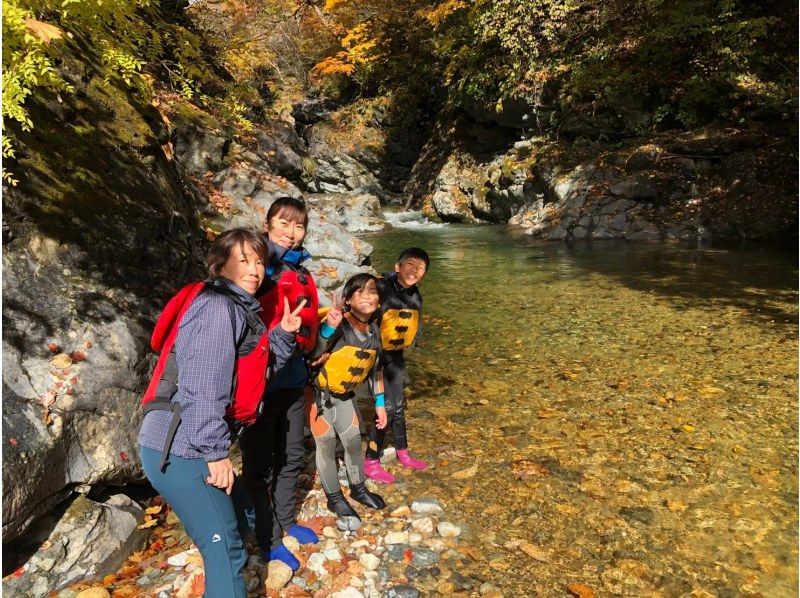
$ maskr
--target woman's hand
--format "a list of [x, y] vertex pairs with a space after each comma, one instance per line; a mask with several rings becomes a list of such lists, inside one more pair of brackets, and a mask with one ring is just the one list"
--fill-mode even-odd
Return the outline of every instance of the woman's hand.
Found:
[[293, 333], [297, 332], [301, 328], [302, 321], [298, 314], [302, 310], [306, 303], [306, 299], [301, 300], [295, 310], [290, 312], [288, 298], [284, 297], [284, 308], [282, 318], [280, 324], [281, 328], [286, 332]]
[[387, 417], [387, 412], [385, 407], [376, 407], [375, 411], [378, 418], [378, 421], [376, 425], [377, 429], [383, 429], [386, 427], [388, 418]]
[[206, 479], [207, 483], [221, 489], [225, 490], [226, 494], [230, 495], [233, 487], [235, 474], [232, 463], [228, 457], [224, 459], [207, 463], [210, 475]]
[[344, 306], [344, 301], [339, 302], [336, 293], [331, 293], [332, 305], [327, 314], [326, 319], [326, 323], [333, 328], [337, 328], [341, 323], [343, 316], [342, 309]]

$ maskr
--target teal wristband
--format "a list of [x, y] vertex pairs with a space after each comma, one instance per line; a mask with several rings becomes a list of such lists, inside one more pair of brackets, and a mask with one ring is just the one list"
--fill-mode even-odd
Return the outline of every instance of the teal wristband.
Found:
[[320, 333], [323, 338], [327, 339], [331, 338], [337, 328], [332, 327], [325, 322], [323, 322], [320, 329]]
[[385, 407], [385, 398], [384, 393], [378, 393], [375, 398], [375, 407], [377, 408], [382, 407], [380, 408]]

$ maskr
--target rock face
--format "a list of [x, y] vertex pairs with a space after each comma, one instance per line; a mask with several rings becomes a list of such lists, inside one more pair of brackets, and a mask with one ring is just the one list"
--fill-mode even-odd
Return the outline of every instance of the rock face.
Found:
[[380, 204], [379, 198], [373, 195], [365, 194], [314, 194], [307, 196], [307, 202], [324, 220], [337, 224], [350, 232], [371, 232], [385, 230], [392, 227], [385, 220]]
[[[199, 277], [206, 242], [196, 220], [199, 196], [160, 145], [164, 124], [151, 106], [133, 106], [123, 93], [86, 73], [83, 93], [31, 104], [39, 122], [51, 124], [20, 136], [25, 149], [15, 167], [19, 186], [4, 189], [3, 316], [3, 525], [4, 543], [20, 535], [32, 521], [84, 485], [121, 484], [141, 478], [136, 439], [140, 415], [139, 403], [149, 364], [147, 349], [152, 324], [165, 299], [183, 281]], [[82, 94], [81, 106], [72, 103]]]
[[527, 234], [551, 240], [614, 239], [639, 240], [785, 239], [796, 233], [792, 226], [797, 222], [796, 177], [786, 175], [797, 167], [786, 163], [791, 154], [788, 139], [777, 139], [764, 134], [743, 135], [735, 131], [705, 130], [683, 135], [667, 134], [640, 145], [634, 140], [621, 147], [598, 142], [581, 144], [537, 138], [502, 145], [502, 140], [465, 135], [463, 131], [479, 126], [460, 117], [449, 128], [440, 123], [424, 150], [405, 190], [411, 201], [420, 202], [427, 216], [454, 222], [506, 222], [523, 228]]
[[146, 532], [137, 528], [143, 517], [143, 510], [127, 496], [119, 494], [113, 496], [102, 504], [80, 495], [69, 507], [44, 544], [42, 549], [28, 562], [26, 571], [20, 577], [12, 577], [3, 582], [3, 591], [11, 595], [28, 596], [45, 596], [51, 591], [60, 589], [80, 579], [97, 579], [117, 570], [129, 554], [140, 547], [146, 536]]
[[396, 113], [404, 113], [388, 100], [379, 98], [372, 100], [362, 100], [339, 110], [325, 113], [325, 119], [313, 119], [319, 112], [299, 111], [307, 119], [303, 122], [314, 122], [304, 131], [308, 146], [309, 166], [306, 171], [307, 190], [318, 193], [368, 193], [383, 198], [392, 193], [399, 193], [403, 188], [419, 155], [424, 139], [422, 131], [408, 120], [399, 118]]

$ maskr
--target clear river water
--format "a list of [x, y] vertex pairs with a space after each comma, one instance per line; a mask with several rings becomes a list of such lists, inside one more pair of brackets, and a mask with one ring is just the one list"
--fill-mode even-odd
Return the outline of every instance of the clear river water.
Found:
[[665, 596], [796, 596], [798, 591], [798, 276], [796, 255], [765, 249], [713, 249], [660, 244], [605, 242], [574, 246], [515, 236], [503, 227], [425, 224], [415, 215], [395, 215], [393, 231], [361, 236], [374, 245], [373, 264], [380, 272], [391, 266], [400, 249], [414, 244], [428, 250], [433, 264], [421, 286], [426, 310], [422, 346], [409, 352], [409, 435], [412, 450], [431, 460], [430, 471], [406, 478], [411, 493], [438, 496], [466, 529], [464, 569], [473, 576], [491, 581], [508, 596], [552, 596], [589, 587], [596, 595]]

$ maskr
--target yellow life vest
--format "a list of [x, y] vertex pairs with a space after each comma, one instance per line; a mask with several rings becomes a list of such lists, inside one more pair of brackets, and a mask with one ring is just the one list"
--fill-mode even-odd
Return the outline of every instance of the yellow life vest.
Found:
[[391, 308], [383, 313], [380, 326], [381, 340], [383, 349], [389, 351], [403, 350], [411, 346], [419, 329], [420, 313], [418, 309], [405, 308], [395, 309]]
[[315, 381], [320, 389], [334, 395], [344, 395], [351, 392], [358, 386], [365, 381], [376, 365], [380, 346], [379, 333], [376, 324], [370, 324], [369, 333], [363, 342], [358, 336], [349, 321], [344, 318], [333, 338], [334, 342], [330, 356], [320, 370]]

